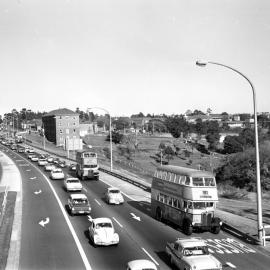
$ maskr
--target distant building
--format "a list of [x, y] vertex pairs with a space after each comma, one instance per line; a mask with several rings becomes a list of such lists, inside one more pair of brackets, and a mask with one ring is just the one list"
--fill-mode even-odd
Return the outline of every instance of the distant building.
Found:
[[58, 146], [62, 146], [66, 149], [72, 150], [81, 149], [82, 146], [80, 137], [79, 114], [76, 113], [69, 109], [63, 108], [64, 109], [59, 109], [51, 111], [42, 117], [43, 126], [45, 131], [45, 136], [49, 141], [53, 142]]
[[97, 133], [99, 129], [96, 122], [83, 122], [79, 124], [79, 129], [80, 137], [84, 137], [86, 135], [93, 134]]

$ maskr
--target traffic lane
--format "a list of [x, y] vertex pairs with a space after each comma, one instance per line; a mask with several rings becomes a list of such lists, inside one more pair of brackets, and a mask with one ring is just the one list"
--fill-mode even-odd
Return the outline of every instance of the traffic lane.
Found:
[[[94, 247], [89, 237], [88, 233], [88, 229], [90, 225], [88, 217], [83, 215], [70, 216], [69, 218], [75, 229], [93, 269], [124, 269], [128, 261], [133, 260], [139, 258], [147, 258], [147, 256], [139, 246], [133, 240], [130, 236], [113, 217], [110, 212], [103, 207], [101, 207], [99, 200], [91, 193], [85, 192], [87, 195], [91, 205], [92, 210], [91, 213], [91, 218], [102, 217], [107, 217], [111, 218], [115, 228], [116, 232], [119, 234], [120, 242], [118, 246], [102, 247]], [[67, 205], [69, 193], [64, 190], [62, 180], [51, 180], [52, 183], [63, 205], [65, 206], [68, 213]]]
[[[210, 251], [212, 253], [225, 265], [232, 268], [242, 266], [246, 269], [255, 269], [259, 265], [263, 269], [267, 269], [269, 264], [269, 258], [248, 244], [241, 241], [221, 231], [220, 234], [216, 235], [209, 232], [195, 233], [191, 236], [200, 237], [206, 240]], [[141, 224], [141, 226], [136, 225], [136, 218], [133, 223], [129, 223], [129, 225], [135, 224], [133, 236], [137, 231], [140, 234], [135, 238], [138, 239], [142, 236], [143, 240], [147, 240], [152, 250], [156, 250], [157, 254], [167, 263], [166, 255], [164, 258], [164, 250], [166, 242], [174, 241], [176, 237], [188, 237], [179, 231], [178, 231], [171, 225], [168, 226], [164, 224], [162, 225], [166, 227], [163, 232], [162, 229], [160, 232], [156, 226], [158, 222], [151, 218], [150, 209], [150, 204], [144, 201], [138, 202], [127, 200], [127, 202], [134, 209], [130, 209], [125, 213], [126, 208], [121, 206], [112, 206], [111, 210], [117, 209], [116, 215], [118, 214], [122, 216], [123, 220], [118, 215], [118, 219], [123, 223], [126, 218], [132, 213], [141, 218], [141, 221], [149, 220], [150, 224]], [[97, 185], [93, 185], [89, 181], [89, 189], [97, 194], [97, 196], [102, 197], [103, 193], [102, 188], [99, 189]], [[155, 232], [155, 236], [150, 239], [153, 234], [151, 231]], [[160, 239], [160, 235], [166, 236]], [[159, 250], [163, 245], [163, 251]], [[252, 257], [251, 261], [247, 263], [247, 262]], [[136, 212], [137, 209], [140, 212]], [[150, 228], [150, 234], [148, 228]], [[119, 183], [118, 178], [117, 181]]]
[[[85, 267], [83, 263], [77, 247], [55, 199], [47, 183], [45, 183], [43, 175], [29, 162], [24, 160], [24, 164], [14, 153], [11, 156], [17, 164], [22, 176], [23, 203], [22, 227], [20, 261], [20, 269], [84, 269]], [[21, 166], [23, 165], [30, 165], [28, 166]]]
[[[230, 248], [234, 250], [234, 246], [239, 246], [239, 242], [238, 241], [234, 241], [226, 235], [222, 235], [222, 233], [214, 239], [213, 240], [213, 235], [206, 232], [206, 233], [203, 234], [203, 238], [207, 240], [210, 247], [212, 245], [211, 251], [216, 254], [215, 256], [219, 258], [222, 262], [227, 264], [228, 265], [232, 265], [234, 268], [235, 264], [237, 264], [241, 265], [241, 263], [239, 263], [237, 259], [239, 256], [234, 260], [232, 262], [232, 255], [230, 254], [234, 253], [230, 251]], [[106, 190], [106, 186], [104, 186], [104, 190], [101, 189], [101, 192], [96, 196], [101, 198], [103, 196], [103, 192]], [[233, 245], [228, 249], [226, 251], [226, 245], [228, 245], [228, 241], [232, 241], [233, 241]], [[134, 202], [133, 205], [138, 208], [138, 205], [142, 206], [145, 202], [138, 203]], [[239, 248], [240, 250], [240, 255], [244, 249], [244, 253], [248, 252], [246, 248]], [[157, 254], [161, 255], [161, 257], [164, 257], [162, 252], [157, 252]], [[86, 181], [83, 183], [89, 183], [93, 181], [91, 181]], [[252, 269], [254, 268], [252, 263], [248, 266], [252, 265]], [[264, 261], [265, 261], [265, 256], [263, 256], [263, 260]], [[202, 234], [197, 234], [201, 237]], [[187, 237], [186, 236], [182, 234], [183, 237]], [[168, 240], [168, 238], [165, 243], [165, 245]], [[240, 262], [242, 262], [242, 259], [240, 259]], [[256, 262], [255, 265], [259, 265]], [[175, 238], [170, 241], [172, 241], [176, 238], [174, 237]], [[262, 260], [259, 260], [260, 263]], [[146, 204], [146, 208], [147, 208], [147, 204]], [[179, 237], [179, 233], [177, 236]], [[142, 210], [141, 208], [140, 211]], [[228, 255], [226, 254], [229, 253]]]

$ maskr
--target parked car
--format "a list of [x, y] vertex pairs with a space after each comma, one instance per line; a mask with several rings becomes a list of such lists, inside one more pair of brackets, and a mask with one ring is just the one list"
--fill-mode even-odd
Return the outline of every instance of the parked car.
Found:
[[87, 197], [85, 194], [80, 193], [78, 194], [70, 194], [69, 196], [68, 203], [68, 207], [71, 215], [78, 214], [90, 214], [91, 212], [91, 207]]
[[38, 165], [40, 166], [44, 166], [48, 163], [46, 159], [44, 158], [39, 158], [38, 161]]
[[146, 270], [144, 269], [151, 270], [157, 270], [157, 268], [155, 264], [152, 261], [144, 259], [137, 259], [139, 260], [134, 260], [127, 263], [127, 265], [126, 270]]
[[24, 153], [25, 151], [26, 150], [22, 147], [18, 147], [17, 150], [18, 153]]
[[64, 186], [67, 192], [68, 191], [81, 191], [82, 189], [82, 185], [79, 179], [78, 178], [74, 178], [70, 177], [71, 178], [66, 178], [64, 181]]
[[109, 187], [108, 189], [107, 187], [107, 190], [105, 194], [105, 199], [108, 204], [122, 204], [124, 203], [124, 199], [122, 193], [121, 195], [121, 191], [117, 188], [113, 187]]
[[51, 170], [50, 174], [50, 178], [54, 180], [58, 180], [66, 178], [65, 177], [65, 176], [61, 168], [56, 168], [52, 170]]
[[91, 224], [88, 230], [90, 239], [91, 239], [94, 245], [101, 245], [105, 246], [112, 245], [118, 245], [119, 241], [119, 235], [115, 232], [113, 224], [110, 218], [102, 217], [101, 218], [97, 218], [90, 220]]
[[50, 163], [46, 164], [48, 165], [45, 165], [44, 169], [46, 170], [44, 171], [51, 171], [57, 168], [56, 167], [54, 164]]
[[197, 238], [178, 238], [175, 242], [171, 243], [167, 243], [166, 248], [166, 252], [172, 265], [175, 265], [179, 270], [186, 269], [194, 269], [199, 270], [203, 269], [220, 270], [222, 269], [222, 265], [220, 261], [211, 254], [209, 253], [208, 248], [206, 243], [203, 239]]

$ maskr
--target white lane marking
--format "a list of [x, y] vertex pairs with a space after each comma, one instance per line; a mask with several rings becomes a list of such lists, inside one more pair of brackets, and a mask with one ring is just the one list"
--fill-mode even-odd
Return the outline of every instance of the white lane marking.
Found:
[[87, 192], [87, 190], [84, 186], [83, 189], [83, 190]]
[[20, 164], [17, 166], [24, 167], [28, 167], [30, 165], [28, 164]]
[[44, 226], [50, 222], [49, 216], [48, 218], [47, 216], [45, 220], [41, 220], [39, 223], [42, 227], [46, 227]]
[[142, 249], [149, 257], [156, 265], [159, 265], [157, 261], [143, 248]]
[[112, 217], [117, 224], [122, 228], [124, 227], [121, 225], [121, 224], [116, 218]]
[[226, 265], [232, 268], [236, 268], [236, 266], [229, 262], [226, 262]]
[[77, 247], [82, 259], [85, 266], [86, 270], [92, 270], [92, 268], [88, 260], [84, 250], [76, 233], [70, 221], [65, 209], [60, 200], [60, 199], [57, 194], [49, 179], [47, 177], [40, 169], [38, 169], [40, 173], [45, 179], [50, 187], [53, 193], [65, 219], [68, 226], [73, 237]]
[[100, 202], [96, 199], [95, 198], [96, 203], [101, 206]]
[[87, 217], [88, 217], [88, 221], [91, 222], [92, 222], [93, 219], [92, 218], [89, 214]]
[[25, 170], [28, 171], [28, 172], [32, 170], [30, 169]]
[[36, 176], [34, 177], [30, 177], [30, 180], [33, 180], [37, 178]]
[[36, 194], [36, 195], [42, 193], [42, 191], [40, 190], [36, 191], [33, 193]]
[[133, 218], [139, 221], [141, 221], [140, 217], [135, 215], [134, 213], [130, 213], [132, 217]]

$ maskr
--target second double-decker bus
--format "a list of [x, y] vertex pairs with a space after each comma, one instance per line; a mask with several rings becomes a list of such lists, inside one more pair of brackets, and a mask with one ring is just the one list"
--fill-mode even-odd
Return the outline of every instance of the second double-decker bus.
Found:
[[216, 205], [218, 198], [216, 182], [214, 175], [210, 172], [170, 165], [164, 166], [164, 165], [157, 168], [153, 178], [151, 190], [151, 210], [152, 216], [159, 220], [167, 220], [180, 227], [185, 234], [191, 235], [194, 229], [208, 230], [216, 234], [219, 233], [222, 223], [220, 219], [214, 216]]

